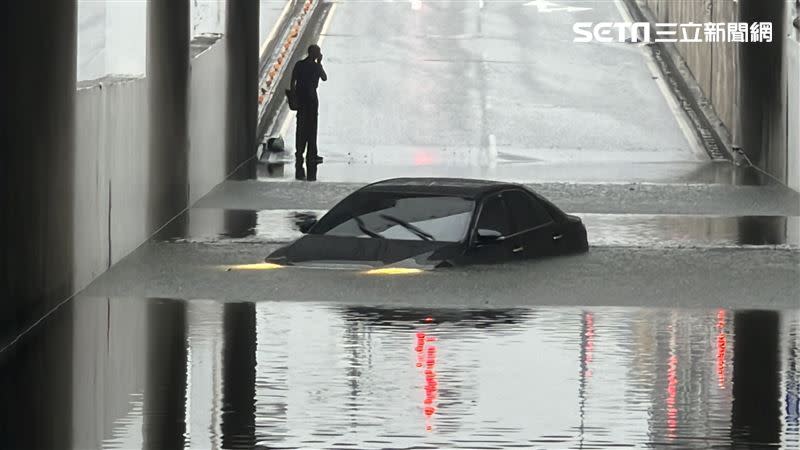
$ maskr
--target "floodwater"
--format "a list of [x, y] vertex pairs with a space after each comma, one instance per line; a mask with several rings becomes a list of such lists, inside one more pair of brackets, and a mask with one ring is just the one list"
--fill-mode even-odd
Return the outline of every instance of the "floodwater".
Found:
[[142, 448], [469, 448], [731, 448], [796, 447], [800, 444], [800, 310], [762, 311], [757, 310], [545, 307], [502, 309], [410, 309], [299, 302], [224, 303], [211, 300], [112, 298], [78, 298], [64, 306], [0, 356], [0, 383], [5, 413], [0, 424], [1, 448], [119, 449]]
[[[734, 248], [754, 246], [789, 249], [800, 249], [800, 218], [796, 216], [743, 216], [636, 214], [590, 214], [568, 211], [581, 217], [586, 226], [590, 245], [598, 246], [665, 248]], [[298, 225], [306, 219], [322, 217], [328, 210], [299, 210], [275, 209], [258, 211], [214, 209], [192, 209], [163, 230], [156, 239], [178, 242], [193, 242], [229, 244], [234, 243], [288, 243], [303, 236]]]

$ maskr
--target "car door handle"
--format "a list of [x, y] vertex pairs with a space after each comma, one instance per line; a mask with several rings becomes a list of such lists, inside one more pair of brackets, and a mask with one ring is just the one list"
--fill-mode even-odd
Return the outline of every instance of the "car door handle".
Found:
[[515, 248], [512, 250], [515, 254], [516, 253], [520, 252], [524, 250], [524, 247], [522, 246], [520, 246]]
[[563, 234], [554, 234], [553, 236], [553, 240], [559, 240], [563, 238]]

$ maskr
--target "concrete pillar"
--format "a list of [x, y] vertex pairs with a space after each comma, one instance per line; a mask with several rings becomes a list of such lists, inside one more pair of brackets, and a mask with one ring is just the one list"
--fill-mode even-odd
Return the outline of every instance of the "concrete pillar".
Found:
[[3, 293], [0, 303], [0, 346], [23, 325], [72, 293], [73, 275], [73, 200], [74, 128], [76, 85], [76, 0], [27, 0], [6, 2], [3, 9], [6, 49], [0, 77], [5, 122], [1, 130], [3, 146], [0, 158], [0, 179], [2, 194], [0, 217], [3, 250], [0, 262], [0, 289]]
[[148, 182], [149, 196], [149, 222], [151, 231], [162, 225], [186, 207], [188, 202], [188, 148], [189, 48], [190, 12], [189, 0], [152, 0], [148, 3], [147, 46], [147, 65], [146, 72], [150, 98], [150, 174]]
[[739, 86], [741, 103], [740, 112], [741, 138], [741, 148], [752, 162], [780, 180], [786, 182], [787, 157], [786, 138], [787, 133], [786, 124], [786, 95], [783, 79], [785, 68], [783, 64], [783, 55], [786, 6], [786, 1], [739, 0], [739, 20], [751, 24], [755, 22], [773, 22], [773, 43], [749, 43], [740, 45]]
[[256, 445], [255, 430], [255, 381], [256, 359], [256, 328], [255, 307], [254, 303], [225, 303], [224, 308], [223, 324], [224, 330], [222, 406], [222, 448], [252, 448]]
[[186, 424], [187, 362], [187, 337], [186, 305], [185, 301], [153, 299], [147, 303], [147, 323], [146, 327], [147, 343], [146, 383], [144, 388], [142, 433], [143, 441], [142, 449], [184, 449]]
[[780, 380], [779, 313], [774, 311], [743, 311], [734, 313], [734, 328], [735, 338], [734, 347], [732, 429], [732, 437], [735, 445], [754, 443], [762, 444], [779, 442], [781, 429]]
[[49, 318], [45, 327], [41, 327], [4, 353], [0, 359], [0, 404], [4, 405], [5, 413], [0, 423], [0, 447], [11, 449], [68, 449], [74, 447], [73, 414], [77, 413], [74, 408], [73, 378], [74, 330], [74, 303], [70, 301]]
[[[259, 27], [259, 0], [230, 0], [228, 4], [226, 30], [226, 36], [228, 52], [228, 74], [227, 97], [228, 107], [226, 163], [229, 174], [244, 162], [256, 155], [256, 134], [258, 99]], [[255, 173], [255, 163], [250, 163], [234, 175], [238, 179], [252, 178]]]

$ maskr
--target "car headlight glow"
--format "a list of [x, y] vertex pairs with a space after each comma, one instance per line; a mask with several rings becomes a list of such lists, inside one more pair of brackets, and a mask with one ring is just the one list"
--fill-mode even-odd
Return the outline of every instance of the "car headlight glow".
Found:
[[414, 268], [388, 267], [380, 268], [369, 270], [363, 273], [370, 275], [402, 275], [415, 274], [423, 272], [423, 270]]

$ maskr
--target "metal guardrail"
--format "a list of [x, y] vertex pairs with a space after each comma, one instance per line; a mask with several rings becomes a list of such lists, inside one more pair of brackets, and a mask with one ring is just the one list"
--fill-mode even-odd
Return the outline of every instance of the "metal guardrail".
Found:
[[261, 74], [259, 81], [259, 92], [258, 123], [262, 122], [268, 104], [277, 91], [279, 81], [284, 73], [291, 57], [303, 32], [309, 21], [308, 19], [316, 6], [318, 2], [313, 0], [305, 0], [299, 11], [285, 26], [280, 39], [265, 64], [265, 69]]

